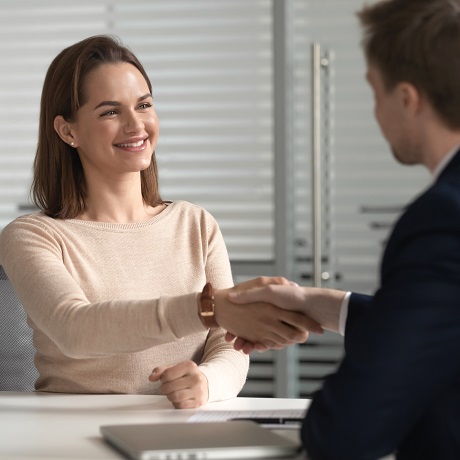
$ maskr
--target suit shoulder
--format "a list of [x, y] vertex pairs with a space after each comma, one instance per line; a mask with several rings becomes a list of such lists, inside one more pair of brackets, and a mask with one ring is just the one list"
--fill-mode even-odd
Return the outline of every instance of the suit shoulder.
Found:
[[456, 222], [460, 224], [460, 181], [445, 180], [435, 184], [424, 193], [407, 209], [407, 213], [413, 218], [418, 216], [422, 219], [431, 223], [440, 222]]

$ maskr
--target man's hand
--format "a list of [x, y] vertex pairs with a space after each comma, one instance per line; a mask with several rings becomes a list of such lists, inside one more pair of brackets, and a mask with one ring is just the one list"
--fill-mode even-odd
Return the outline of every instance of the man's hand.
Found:
[[160, 393], [166, 396], [175, 408], [182, 409], [195, 408], [203, 405], [207, 403], [209, 394], [208, 389], [208, 382], [206, 377], [199, 369], [196, 363], [192, 361], [185, 361], [173, 366], [164, 366], [154, 368], [148, 379], [152, 382], [161, 381]]
[[[300, 287], [294, 284], [278, 283], [280, 284], [268, 284], [261, 286], [242, 290], [241, 286], [228, 294], [228, 299], [239, 304], [246, 304], [248, 308], [258, 302], [269, 302], [282, 309], [299, 312], [307, 316], [313, 325], [337, 332], [341, 305], [345, 292], [331, 289]], [[234, 348], [248, 354], [255, 350], [262, 351], [272, 348], [265, 343], [253, 341], [242, 336], [228, 331], [225, 338], [229, 342], [235, 339]], [[310, 332], [317, 332], [315, 328]]]
[[338, 332], [338, 327], [341, 305], [345, 295], [345, 291], [323, 288], [307, 287], [303, 287], [295, 285], [280, 285], [271, 284], [246, 290], [240, 289], [230, 293], [228, 297], [230, 301], [240, 304], [251, 304], [255, 302], [269, 302], [281, 309], [299, 312], [306, 315], [323, 328], [331, 331]]

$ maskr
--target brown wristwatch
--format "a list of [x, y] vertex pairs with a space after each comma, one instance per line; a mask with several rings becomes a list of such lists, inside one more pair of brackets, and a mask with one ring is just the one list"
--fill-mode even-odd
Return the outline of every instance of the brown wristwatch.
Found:
[[210, 282], [208, 282], [204, 287], [199, 299], [198, 311], [200, 318], [205, 326], [209, 328], [214, 328], [219, 327], [218, 323], [216, 322], [215, 315], [214, 290]]

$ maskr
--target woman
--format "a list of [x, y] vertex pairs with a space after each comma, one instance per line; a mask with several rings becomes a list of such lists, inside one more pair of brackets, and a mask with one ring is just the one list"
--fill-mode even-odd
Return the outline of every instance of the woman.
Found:
[[[27, 312], [36, 348], [37, 390], [52, 392], [165, 394], [176, 408], [196, 407], [207, 402], [236, 396], [244, 384], [248, 368], [248, 357], [224, 340], [225, 332], [218, 324], [239, 336], [275, 349], [306, 338], [308, 322], [301, 314], [279, 311], [265, 303], [250, 309], [235, 305], [226, 300], [226, 290], [232, 286], [231, 270], [223, 238], [216, 222], [208, 212], [187, 202], [165, 202], [160, 197], [154, 152], [159, 134], [158, 119], [153, 106], [151, 84], [144, 69], [132, 52], [110, 37], [96, 35], [63, 50], [51, 63], [45, 79], [42, 94], [38, 145], [34, 165], [32, 196], [40, 212], [18, 218], [3, 230], [0, 240], [0, 259]], [[284, 283], [283, 278], [257, 281]], [[250, 327], [251, 321], [260, 321], [260, 328]], [[205, 295], [199, 293], [208, 282]], [[218, 289], [212, 298], [212, 288]]]

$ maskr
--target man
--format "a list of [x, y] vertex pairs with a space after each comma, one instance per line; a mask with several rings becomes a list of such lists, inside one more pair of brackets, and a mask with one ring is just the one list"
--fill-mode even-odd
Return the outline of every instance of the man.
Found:
[[[433, 183], [407, 209], [396, 224], [386, 247], [381, 264], [380, 286], [373, 297], [327, 289], [286, 286], [269, 286], [234, 294], [232, 299], [239, 304], [267, 300], [282, 308], [301, 310], [326, 329], [345, 332], [345, 356], [336, 373], [326, 378], [321, 390], [315, 394], [302, 427], [302, 440], [310, 459], [376, 459], [394, 452], [398, 460], [460, 460], [460, 0], [384, 0], [364, 8], [358, 15], [364, 28], [364, 47], [368, 65], [367, 78], [375, 97], [375, 116], [396, 159], [403, 164], [423, 164], [433, 174]], [[238, 337], [235, 346], [251, 352], [252, 345]]]

